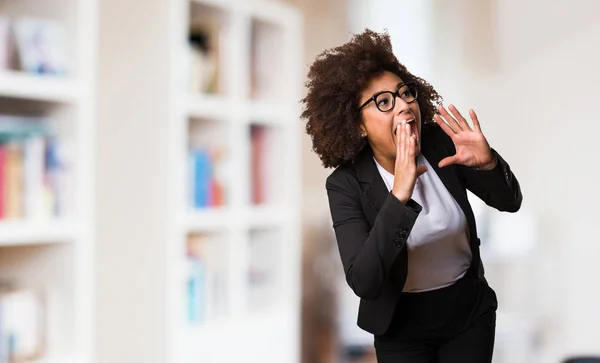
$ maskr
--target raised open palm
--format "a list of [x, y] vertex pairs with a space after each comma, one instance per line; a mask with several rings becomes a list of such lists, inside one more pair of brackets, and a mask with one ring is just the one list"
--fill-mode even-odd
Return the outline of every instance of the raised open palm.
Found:
[[473, 167], [488, 169], [495, 167], [495, 161], [490, 147], [486, 139], [481, 130], [480, 125], [474, 110], [470, 110], [469, 112], [473, 125], [473, 129], [466, 120], [454, 106], [450, 104], [449, 108], [452, 113], [452, 115], [442, 106], [438, 106], [439, 115], [434, 115], [434, 120], [452, 140], [455, 146], [456, 154], [445, 158], [440, 161], [438, 166], [443, 167], [454, 164], [458, 164]]

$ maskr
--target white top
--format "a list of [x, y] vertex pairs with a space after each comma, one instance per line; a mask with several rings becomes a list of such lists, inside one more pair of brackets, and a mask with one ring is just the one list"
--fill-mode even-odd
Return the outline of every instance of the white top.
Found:
[[[427, 172], [418, 178], [411, 198], [422, 206], [422, 210], [418, 216], [407, 240], [408, 252], [408, 276], [402, 292], [419, 292], [439, 289], [451, 285], [465, 275], [472, 261], [472, 255], [468, 239], [467, 220], [462, 210], [445, 186], [433, 168], [421, 153], [417, 158], [417, 165], [423, 165], [427, 166]], [[375, 160], [378, 169], [389, 191], [391, 191], [394, 181], [394, 175], [388, 172]]]

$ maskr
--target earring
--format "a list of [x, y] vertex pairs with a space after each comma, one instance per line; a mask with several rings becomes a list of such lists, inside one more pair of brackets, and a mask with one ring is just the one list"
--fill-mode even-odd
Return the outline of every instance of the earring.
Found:
[[364, 138], [367, 136], [365, 133], [361, 133], [361, 137]]

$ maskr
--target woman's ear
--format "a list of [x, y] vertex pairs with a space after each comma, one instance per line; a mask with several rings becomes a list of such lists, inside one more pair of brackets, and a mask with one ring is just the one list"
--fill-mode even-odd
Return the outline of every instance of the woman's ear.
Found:
[[367, 131], [365, 126], [364, 123], [361, 123], [359, 127], [360, 127], [361, 137], [363, 137], [363, 138], [367, 136]]

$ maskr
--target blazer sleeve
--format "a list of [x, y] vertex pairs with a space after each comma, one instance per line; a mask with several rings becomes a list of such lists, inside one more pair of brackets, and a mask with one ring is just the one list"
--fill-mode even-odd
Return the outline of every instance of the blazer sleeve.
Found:
[[[519, 210], [522, 202], [522, 196], [519, 184], [508, 163], [501, 157], [497, 151], [492, 148], [492, 152], [497, 159], [497, 164], [495, 168], [488, 171], [480, 170], [459, 164], [459, 169], [462, 176], [465, 187], [489, 206], [494, 208], [500, 211], [515, 212]], [[437, 141], [443, 145], [449, 155], [454, 155], [456, 152], [454, 144], [449, 136], [436, 124], [432, 129]]]
[[519, 184], [508, 163], [492, 148], [492, 152], [497, 159], [497, 164], [495, 168], [489, 171], [479, 170], [465, 166], [461, 167], [466, 187], [488, 205], [500, 211], [515, 212], [519, 210], [522, 202], [522, 194]]
[[389, 276], [390, 271], [401, 251], [406, 248], [406, 241], [421, 210], [421, 206], [413, 200], [409, 200], [406, 205], [390, 193], [386, 198], [371, 228], [362, 210], [358, 182], [350, 173], [334, 173], [327, 178], [326, 186], [331, 214], [337, 242], [347, 282], [356, 295], [364, 299], [375, 299], [380, 295], [384, 283]]

